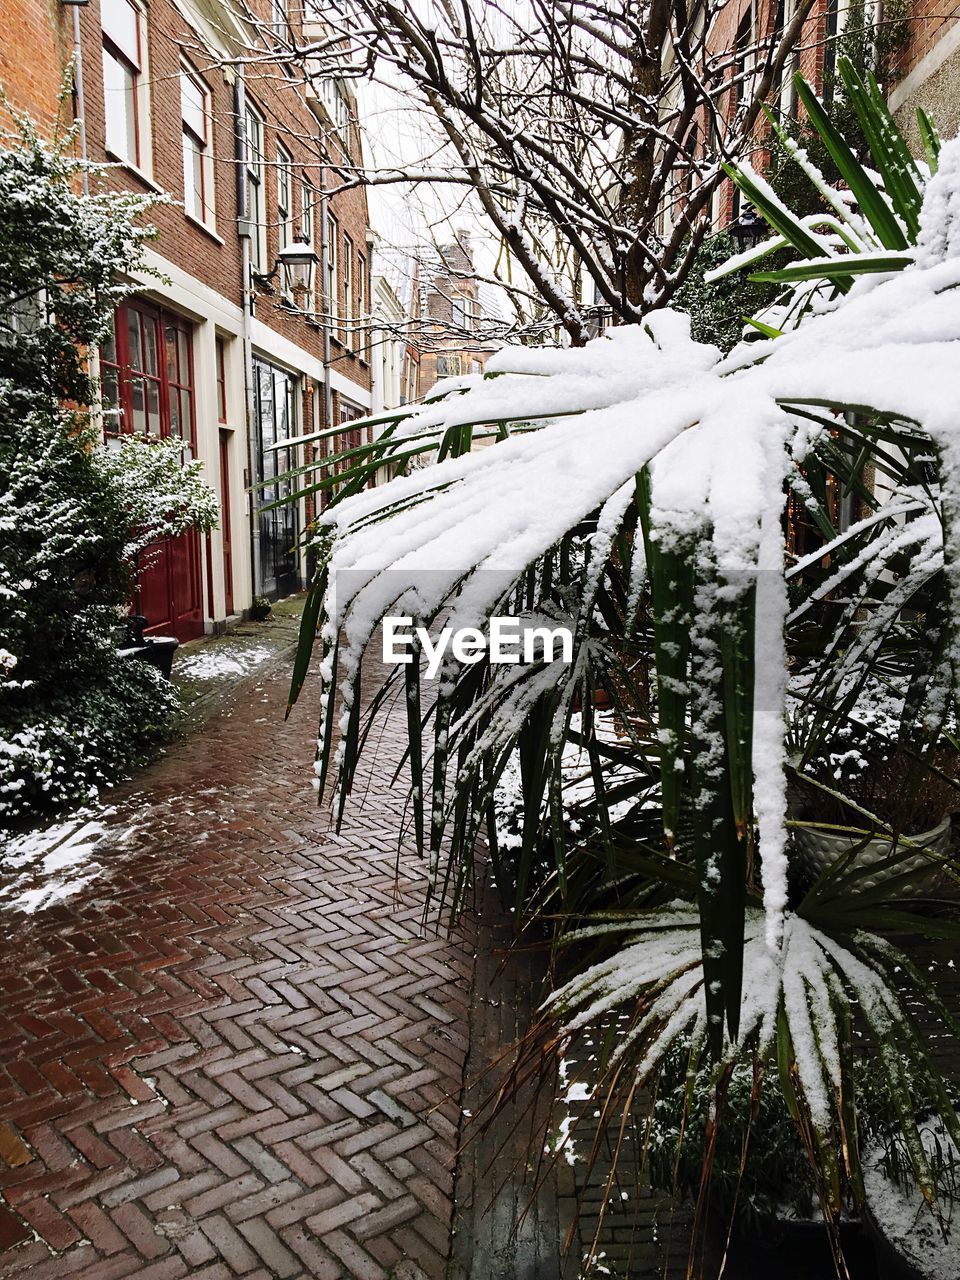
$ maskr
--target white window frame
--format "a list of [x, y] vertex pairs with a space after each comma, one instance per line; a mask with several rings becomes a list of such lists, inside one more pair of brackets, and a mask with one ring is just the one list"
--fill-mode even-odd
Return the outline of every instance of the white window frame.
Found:
[[271, 27], [278, 40], [289, 44], [292, 40], [292, 36], [286, 0], [271, 0]]
[[[292, 157], [283, 146], [278, 145], [276, 164], [278, 244], [280, 251], [291, 245], [294, 238], [294, 213], [293, 204], [295, 179]], [[292, 292], [288, 286], [286, 271], [281, 270], [281, 295], [285, 301], [292, 301]]]
[[244, 114], [244, 182], [247, 204], [247, 218], [250, 230], [251, 252], [250, 260], [253, 271], [262, 274], [267, 270], [264, 168], [264, 117], [247, 101]]
[[362, 357], [366, 358], [369, 354], [369, 338], [367, 290], [367, 260], [365, 255], [357, 254], [356, 289], [356, 302], [357, 332], [356, 347]]
[[338, 247], [339, 227], [334, 215], [327, 213], [327, 228], [326, 259], [324, 275], [324, 308], [326, 312], [326, 320], [332, 333], [336, 327], [339, 315], [338, 280]]
[[355, 345], [355, 303], [356, 299], [354, 283], [354, 247], [351, 238], [345, 233], [343, 247], [343, 288], [344, 302], [343, 331], [345, 345], [352, 350]]
[[314, 244], [314, 233], [315, 211], [317, 201], [316, 192], [306, 177], [301, 180], [301, 206], [300, 229], [301, 239], [312, 248]]
[[[152, 174], [152, 148], [148, 67], [148, 47], [145, 11], [133, 0], [101, 0], [102, 59], [104, 91], [104, 139], [107, 154], [148, 177]], [[128, 100], [120, 103], [114, 95], [120, 91], [109, 82], [117, 73], [112, 69], [118, 67], [129, 87], [121, 90]], [[124, 30], [125, 21], [132, 17], [132, 29]], [[129, 153], [129, 135], [132, 130], [133, 154]], [[118, 109], [122, 114], [122, 123], [118, 115]]]
[[346, 147], [349, 142], [350, 116], [350, 108], [339, 81], [331, 77], [326, 77], [321, 80], [321, 98], [328, 115], [342, 143]]
[[[183, 62], [180, 67], [181, 115], [184, 174], [184, 204], [187, 215], [210, 230], [215, 230], [216, 218], [215, 183], [212, 138], [212, 96], [209, 88], [189, 64]], [[201, 102], [199, 117], [188, 97], [190, 87], [198, 92]], [[197, 194], [194, 176], [194, 163], [199, 157], [200, 191]]]
[[288, 247], [294, 239], [294, 210], [293, 206], [294, 178], [293, 159], [283, 146], [278, 145], [276, 166], [277, 176], [277, 212], [279, 245], [280, 249]]

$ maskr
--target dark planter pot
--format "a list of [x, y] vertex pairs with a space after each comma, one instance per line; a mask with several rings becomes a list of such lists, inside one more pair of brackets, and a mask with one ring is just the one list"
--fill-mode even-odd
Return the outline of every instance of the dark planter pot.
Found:
[[[731, 1239], [722, 1280], [825, 1280], [837, 1280], [827, 1229], [823, 1223], [779, 1218], [763, 1238], [735, 1236]], [[870, 1234], [860, 1221], [845, 1221], [840, 1224], [839, 1239], [850, 1280], [880, 1280]], [[712, 1280], [718, 1276], [723, 1252], [723, 1238], [711, 1239], [706, 1275]]]
[[868, 1216], [868, 1224], [878, 1264], [878, 1280], [926, 1280], [925, 1275], [903, 1256], [885, 1236], [871, 1216]]
[[175, 637], [145, 637], [143, 646], [136, 649], [134, 656], [155, 666], [168, 678], [171, 676], [173, 656], [180, 643]]

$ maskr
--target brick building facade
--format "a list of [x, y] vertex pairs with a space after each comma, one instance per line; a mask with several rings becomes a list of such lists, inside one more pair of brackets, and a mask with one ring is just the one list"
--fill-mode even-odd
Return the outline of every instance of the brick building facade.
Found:
[[[76, 21], [81, 53], [73, 109], [83, 102], [86, 155], [112, 165], [100, 183], [161, 198], [150, 219], [159, 232], [147, 252], [152, 273], [136, 281], [136, 291], [118, 311], [114, 336], [100, 352], [103, 430], [180, 436], [187, 452], [200, 457], [222, 503], [221, 526], [204, 541], [191, 534], [167, 544], [144, 585], [144, 609], [152, 630], [190, 637], [218, 627], [260, 595], [279, 596], [302, 585], [307, 566], [297, 546], [312, 505], [261, 510], [290, 489], [276, 475], [305, 461], [301, 437], [363, 416], [371, 407], [367, 326], [370, 292], [367, 207], [363, 191], [336, 192], [338, 164], [358, 158], [361, 146], [355, 101], [340, 81], [286, 73], [282, 50], [317, 34], [279, 0], [258, 0], [244, 7], [222, 0], [95, 0], [79, 9], [47, 0], [14, 0], [18, 15], [5, 10], [3, 83], [10, 100], [48, 126], [55, 111], [57, 89], [73, 49]], [[300, 256], [298, 271], [283, 264], [284, 251]]]
[[960, 130], [960, 2], [937, 3], [933, 0], [914, 0], [910, 7], [907, 39], [897, 62], [897, 79], [891, 88], [889, 101], [896, 119], [913, 147], [919, 152], [921, 144], [916, 124], [916, 107], [923, 107], [937, 124], [945, 138], [955, 136]]
[[440, 378], [481, 372], [493, 350], [477, 336], [481, 316], [479, 283], [474, 273], [473, 254], [469, 238], [461, 233], [454, 242], [440, 248], [436, 263], [426, 263], [421, 266], [423, 303], [420, 325], [419, 395], [427, 394]]
[[[903, 14], [881, 13], [887, 43], [892, 46], [886, 87], [892, 109], [909, 141], [921, 150], [915, 119], [916, 107], [923, 106], [948, 138], [956, 134], [960, 125], [960, 1], [938, 4], [933, 0], [910, 0]], [[745, 94], [740, 84], [748, 80], [759, 49], [764, 54], [795, 13], [795, 0], [734, 0], [718, 9], [709, 38], [711, 61], [718, 83], [731, 86], [719, 99], [720, 113], [731, 122]], [[791, 79], [798, 70], [819, 92], [830, 92], [831, 75], [853, 12], [846, 0], [816, 0], [803, 26], [796, 48], [784, 69], [780, 83], [770, 95], [771, 104], [786, 116], [796, 115], [798, 107]], [[720, 230], [736, 220], [740, 213], [739, 195], [731, 182], [725, 181], [717, 188], [711, 209], [713, 229]], [[675, 186], [663, 209], [665, 226], [671, 225], [683, 213], [687, 175], [679, 168]], [[768, 159], [768, 127], [761, 121], [749, 159], [762, 172]], [[692, 146], [702, 156], [707, 121], [700, 117], [692, 128]], [[864, 22], [873, 22], [868, 4]]]

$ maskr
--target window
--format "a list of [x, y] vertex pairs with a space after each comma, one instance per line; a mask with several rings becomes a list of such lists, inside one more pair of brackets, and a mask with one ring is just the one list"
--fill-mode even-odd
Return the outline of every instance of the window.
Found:
[[180, 68], [184, 179], [184, 202], [186, 213], [209, 227], [214, 223], [214, 187], [212, 165], [210, 94], [204, 82], [188, 68]]
[[301, 187], [301, 217], [300, 228], [301, 236], [305, 243], [312, 246], [314, 242], [314, 218], [313, 211], [316, 198], [314, 191], [308, 182], [304, 180]]
[[744, 15], [738, 27], [736, 35], [736, 58], [733, 71], [734, 79], [733, 99], [735, 114], [739, 111], [740, 106], [749, 96], [747, 82], [752, 73], [753, 61], [750, 51], [752, 41], [753, 29], [752, 13], [749, 9]]
[[180, 438], [189, 452], [195, 441], [191, 330], [186, 320], [137, 301], [123, 303], [116, 311], [113, 330], [101, 348], [101, 388], [105, 433], [111, 436], [120, 433]]
[[[357, 449], [365, 443], [363, 428], [351, 428], [338, 433], [336, 440], [336, 453], [345, 453], [350, 450]], [[339, 423], [343, 425], [356, 421], [364, 416], [363, 410], [341, 397], [339, 405]], [[343, 459], [334, 467], [337, 473], [348, 470], [361, 459], [356, 457]]]
[[294, 376], [256, 356], [253, 362], [254, 399], [254, 421], [256, 437], [256, 479], [263, 485], [258, 491], [257, 501], [260, 577], [257, 590], [271, 596], [292, 592], [300, 587], [297, 557], [297, 505], [289, 502], [266, 511], [262, 508], [290, 496], [294, 487], [289, 479], [279, 479], [297, 465], [296, 448], [275, 447], [297, 435], [299, 384]]
[[244, 173], [246, 196], [247, 219], [249, 224], [251, 241], [251, 264], [254, 271], [264, 273], [266, 260], [266, 228], [264, 214], [264, 192], [263, 188], [264, 162], [263, 140], [264, 128], [262, 119], [252, 107], [247, 106], [244, 119], [245, 131], [245, 158]]
[[225, 365], [226, 342], [224, 338], [218, 336], [215, 341], [216, 349], [217, 402], [218, 406], [218, 420], [222, 423], [227, 423], [227, 403]]
[[353, 244], [349, 236], [344, 236], [343, 286], [344, 294], [344, 333], [346, 345], [352, 349], [354, 345], [355, 323], [354, 259]]
[[465, 331], [473, 332], [476, 326], [478, 311], [478, 306], [475, 300], [463, 294], [454, 294], [451, 301], [451, 307], [452, 321], [455, 327]]
[[339, 231], [337, 222], [333, 217], [328, 215], [327, 222], [327, 237], [324, 288], [324, 306], [328, 324], [333, 328], [339, 314], [338, 299], [337, 260], [337, 244]]
[[320, 89], [322, 102], [333, 125], [342, 142], [346, 145], [349, 139], [350, 113], [349, 106], [340, 85], [335, 79], [326, 78], [321, 81]]
[[461, 358], [459, 353], [439, 353], [437, 356], [437, 377], [454, 376], [459, 376], [461, 372]]
[[133, 166], [143, 169], [148, 167], [148, 143], [145, 126], [148, 109], [145, 78], [145, 47], [142, 13], [128, 0], [102, 0], [101, 17], [103, 48], [105, 139], [106, 148], [111, 154]]
[[271, 25], [277, 40], [289, 44], [292, 38], [286, 0], [271, 0]]
[[293, 239], [293, 207], [292, 203], [293, 181], [292, 157], [282, 148], [278, 148], [277, 157], [277, 187], [279, 244], [281, 249], [290, 245]]
[[[282, 250], [291, 245], [293, 238], [293, 206], [292, 202], [294, 182], [292, 160], [290, 156], [282, 147], [278, 147], [277, 156], [277, 199], [279, 248]], [[292, 294], [288, 286], [286, 270], [281, 272], [281, 294], [286, 301], [292, 301]]]
[[365, 358], [368, 354], [368, 339], [367, 266], [365, 257], [361, 254], [357, 260], [357, 280], [356, 284], [357, 304], [357, 315], [359, 331], [357, 345], [360, 352]]

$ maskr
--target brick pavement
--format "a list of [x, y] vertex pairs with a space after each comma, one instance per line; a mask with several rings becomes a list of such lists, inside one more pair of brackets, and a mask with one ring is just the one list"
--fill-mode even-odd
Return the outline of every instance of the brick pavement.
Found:
[[310, 698], [283, 725], [287, 664], [275, 663], [234, 691], [233, 700], [135, 782], [118, 790], [97, 854], [107, 869], [72, 897], [29, 914], [0, 905], [0, 1276], [154, 1280], [298, 1277], [438, 1280], [447, 1265], [473, 946], [468, 923], [449, 933], [421, 927], [424, 875], [412, 849], [395, 843], [405, 794], [388, 782], [401, 748], [399, 733], [388, 727], [340, 835], [333, 834], [310, 786], [312, 728]]

